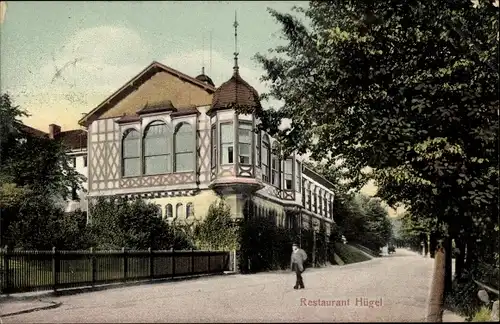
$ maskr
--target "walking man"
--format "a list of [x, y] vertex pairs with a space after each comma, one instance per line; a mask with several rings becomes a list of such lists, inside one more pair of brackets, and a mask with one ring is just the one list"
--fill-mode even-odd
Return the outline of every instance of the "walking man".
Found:
[[295, 271], [296, 275], [296, 283], [294, 287], [294, 289], [303, 289], [304, 285], [302, 275], [303, 270], [304, 272], [304, 264], [307, 259], [307, 255], [305, 251], [304, 250], [299, 248], [297, 244], [293, 244], [292, 246], [291, 263], [291, 267], [292, 271]]

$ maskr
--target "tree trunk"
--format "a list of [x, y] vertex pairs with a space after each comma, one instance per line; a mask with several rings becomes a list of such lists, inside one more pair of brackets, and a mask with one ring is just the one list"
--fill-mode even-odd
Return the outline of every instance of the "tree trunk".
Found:
[[433, 258], [435, 257], [435, 253], [437, 245], [436, 236], [437, 235], [433, 232], [431, 232], [430, 237], [430, 244], [429, 242], [430, 248], [430, 257]]
[[455, 239], [457, 249], [459, 249], [459, 253], [456, 257], [455, 264], [455, 278], [460, 279], [462, 275], [464, 269], [465, 259], [465, 244], [464, 240], [462, 237]]
[[475, 255], [475, 246], [474, 237], [469, 236], [467, 240], [467, 252], [465, 266], [466, 269], [472, 269], [474, 263], [476, 258]]
[[453, 278], [452, 269], [452, 239], [449, 235], [445, 240], [444, 243], [445, 243], [444, 247], [445, 251], [445, 284], [444, 289], [445, 293], [447, 293], [451, 292], [452, 288], [452, 282]]
[[442, 322], [443, 308], [444, 289], [445, 275], [445, 252], [442, 247], [438, 247], [435, 252], [434, 270], [432, 279], [431, 288], [429, 293], [426, 322]]
[[429, 248], [428, 250], [429, 245], [428, 236], [426, 233], [424, 240], [424, 257], [427, 257], [429, 253]]

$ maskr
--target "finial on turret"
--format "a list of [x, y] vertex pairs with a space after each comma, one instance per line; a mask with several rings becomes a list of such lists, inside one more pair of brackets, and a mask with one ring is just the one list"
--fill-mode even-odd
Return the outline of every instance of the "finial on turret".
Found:
[[238, 64], [238, 55], [237, 38], [237, 28], [239, 25], [237, 21], [237, 14], [235, 10], [235, 18], [233, 26], [235, 30], [235, 35], [234, 33], [235, 39], [235, 43], [234, 62], [234, 73], [237, 74], [239, 69]]

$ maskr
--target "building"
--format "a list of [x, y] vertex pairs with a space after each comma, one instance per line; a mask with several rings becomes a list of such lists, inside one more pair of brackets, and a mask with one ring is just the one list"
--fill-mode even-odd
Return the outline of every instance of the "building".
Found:
[[[254, 113], [258, 109], [262, 109], [257, 91], [240, 76], [236, 52], [232, 78], [217, 88], [209, 77], [203, 73], [195, 78], [157, 62], [152, 63], [80, 120], [79, 124], [87, 129], [88, 175], [88, 198], [119, 196], [130, 198], [139, 197], [154, 203], [160, 206], [162, 217], [169, 221], [181, 221], [190, 222], [204, 218], [210, 204], [222, 196], [230, 206], [235, 219], [241, 219], [246, 201], [253, 200], [257, 212], [272, 209], [278, 212], [276, 222], [283, 226], [319, 227], [322, 222], [328, 233], [332, 223], [333, 185], [324, 178], [303, 166], [303, 158], [295, 153], [283, 160], [273, 153], [277, 141], [266, 134], [253, 131], [259, 122]], [[245, 106], [250, 112], [245, 115], [236, 115], [234, 106]]]
[[[50, 139], [60, 140], [67, 149], [68, 154], [71, 160], [71, 163], [77, 172], [86, 177], [88, 173], [87, 146], [87, 132], [82, 129], [77, 129], [65, 131], [62, 131], [60, 126], [52, 123], [49, 127], [49, 131], [48, 135]], [[71, 188], [71, 199], [63, 203], [66, 212], [71, 212], [80, 209], [83, 211], [87, 212], [88, 208], [88, 203], [86, 195], [87, 188], [87, 180], [82, 185], [85, 190], [77, 190], [77, 188]]]
[[[71, 165], [75, 168], [77, 172], [86, 177], [87, 177], [87, 133], [85, 130], [81, 129], [62, 131], [60, 126], [53, 124], [49, 125], [49, 132], [47, 133], [35, 128], [22, 124], [20, 126], [20, 130], [27, 135], [60, 140], [67, 149], [68, 154], [71, 159]], [[78, 190], [75, 188], [71, 188], [72, 191], [70, 200], [64, 201], [56, 199], [56, 203], [60, 205], [66, 212], [70, 212], [79, 209], [86, 212], [88, 208], [86, 195], [87, 185], [87, 181], [82, 184], [85, 190]]]

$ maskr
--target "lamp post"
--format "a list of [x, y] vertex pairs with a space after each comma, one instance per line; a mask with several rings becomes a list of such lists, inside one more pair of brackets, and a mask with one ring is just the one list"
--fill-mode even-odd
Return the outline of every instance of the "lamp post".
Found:
[[312, 257], [313, 267], [316, 267], [316, 232], [318, 228], [318, 224], [315, 222], [313, 224], [313, 252]]

